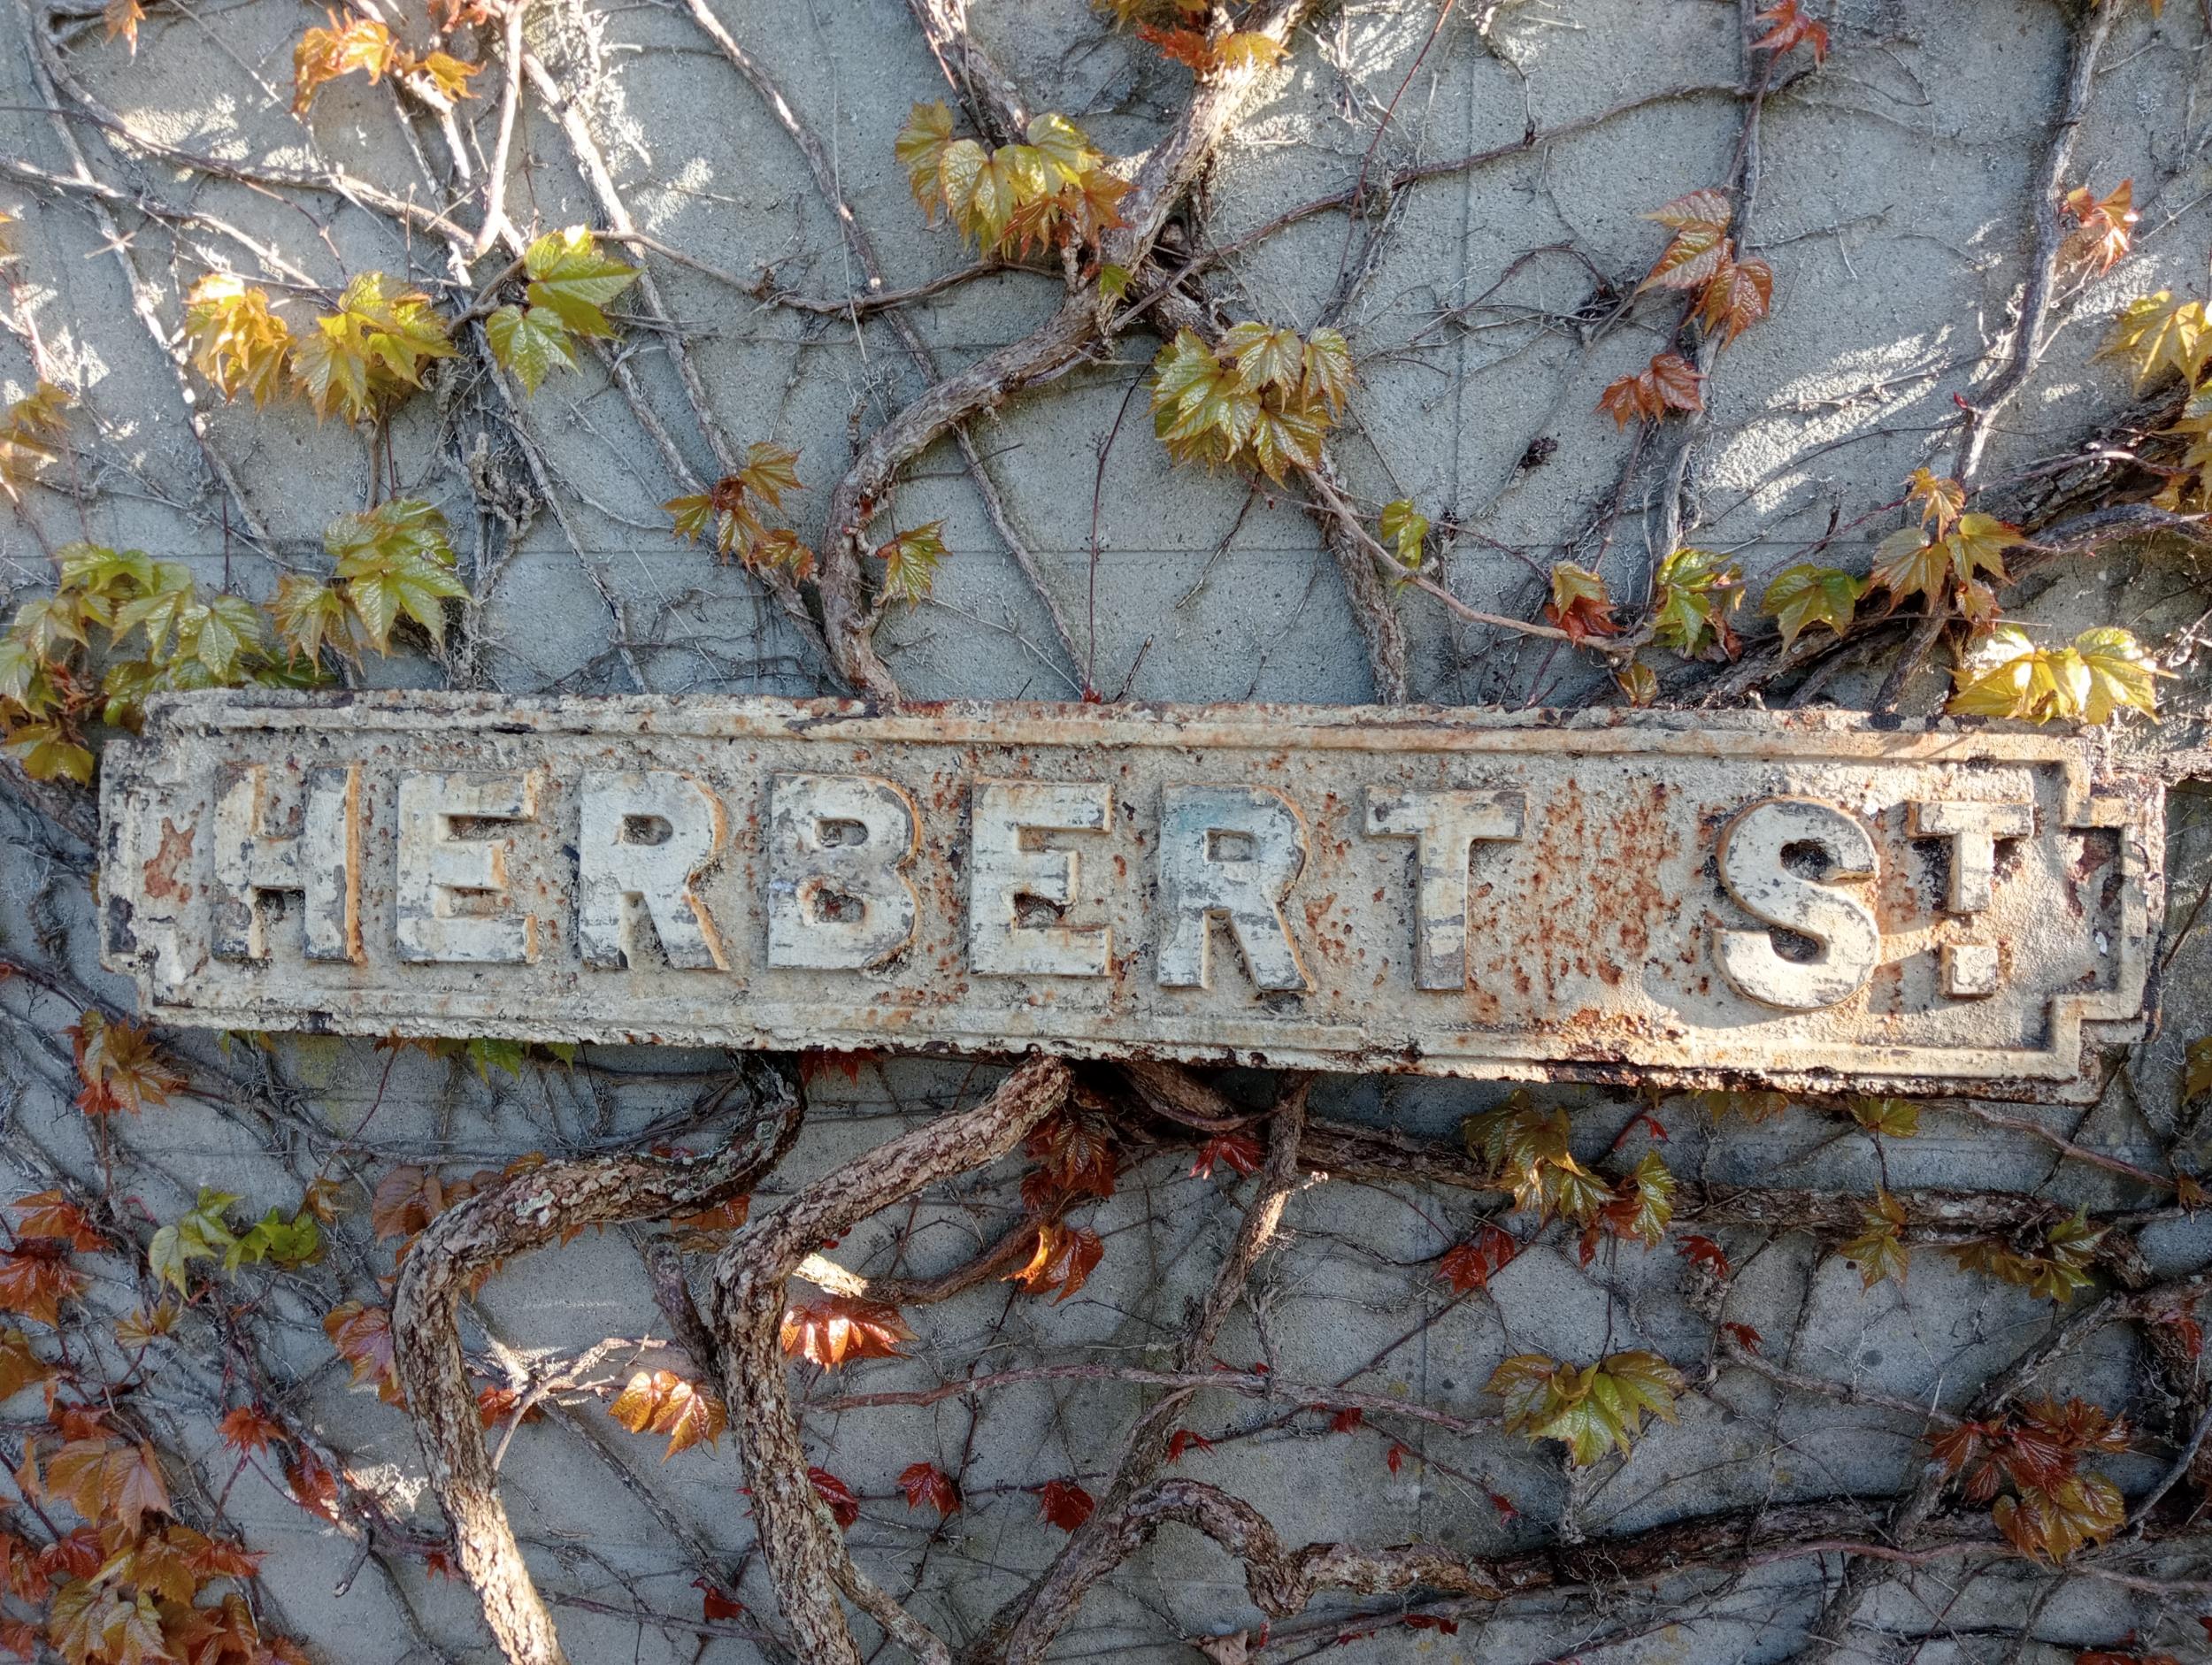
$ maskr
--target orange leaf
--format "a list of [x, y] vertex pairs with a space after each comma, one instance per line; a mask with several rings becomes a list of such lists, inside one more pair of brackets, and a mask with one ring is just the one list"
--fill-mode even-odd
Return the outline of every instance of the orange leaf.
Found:
[[50, 1494], [65, 1500], [88, 1523], [118, 1520], [134, 1536], [146, 1513], [168, 1514], [170, 1503], [162, 1473], [150, 1444], [86, 1439], [65, 1443], [48, 1462], [45, 1485]]
[[350, 1366], [354, 1384], [373, 1379], [379, 1399], [388, 1404], [403, 1407], [404, 1400], [397, 1381], [388, 1309], [349, 1301], [331, 1309], [322, 1324], [334, 1347]]
[[2108, 270], [2128, 253], [2139, 215], [2132, 209], [2132, 180], [2124, 180], [2106, 198], [2096, 200], [2085, 186], [2068, 193], [2062, 204], [2063, 211], [2079, 223], [2061, 250], [2061, 259], [2092, 265], [2099, 274]]
[[1217, 67], [1218, 58], [1212, 44], [1204, 34], [1193, 29], [1164, 27], [1152, 25], [1141, 25], [1136, 31], [1138, 36], [1156, 47], [1165, 56], [1187, 65], [1196, 74], [1204, 75]]
[[1056, 1304], [1079, 1292], [1102, 1257], [1103, 1243], [1094, 1231], [1055, 1223], [1038, 1224], [1036, 1247], [1029, 1263], [1003, 1280], [1018, 1282], [1025, 1292], [1034, 1294], [1058, 1289]]
[[849, 1298], [832, 1296], [790, 1304], [784, 1316], [779, 1339], [786, 1356], [804, 1357], [824, 1370], [839, 1368], [849, 1360], [900, 1356], [897, 1342], [916, 1339], [894, 1306]]
[[294, 114], [304, 114], [320, 86], [355, 71], [364, 73], [372, 84], [400, 62], [401, 50], [388, 27], [380, 21], [350, 16], [342, 24], [334, 12], [327, 14], [330, 28], [308, 28], [296, 45]]
[[254, 1407], [239, 1406], [226, 1413], [218, 1423], [218, 1432], [224, 1442], [243, 1454], [266, 1451], [284, 1436], [282, 1425]]
[[99, 1250], [108, 1246], [106, 1238], [92, 1223], [88, 1215], [56, 1188], [17, 1199], [10, 1207], [19, 1211], [16, 1231], [22, 1237], [65, 1240], [80, 1252]]
[[1799, 0], [1778, 0], [1778, 4], [1755, 13], [1758, 21], [1773, 25], [1771, 32], [1753, 43], [1753, 50], [1771, 50], [1778, 56], [1802, 43], [1811, 45], [1816, 65], [1823, 64], [1829, 47], [1829, 34], [1824, 25], [1804, 16]]
[[88, 1277], [65, 1264], [66, 1248], [45, 1239], [34, 1239], [0, 1255], [0, 1309], [21, 1314], [50, 1326], [58, 1326], [60, 1301], [78, 1296], [88, 1282]]
[[65, 1032], [72, 1037], [76, 1066], [83, 1086], [76, 1102], [84, 1115], [99, 1116], [126, 1109], [137, 1115], [146, 1105], [159, 1105], [187, 1085], [182, 1078], [162, 1063], [144, 1029], [124, 1020], [109, 1020], [95, 1008], [82, 1012], [78, 1022]]
[[703, 1232], [717, 1232], [733, 1231], [745, 1224], [749, 1216], [750, 1194], [741, 1194], [730, 1198], [711, 1208], [672, 1219], [670, 1224], [681, 1230]]
[[662, 1370], [634, 1374], [624, 1390], [609, 1407], [609, 1415], [631, 1431], [668, 1435], [670, 1440], [662, 1461], [702, 1442], [714, 1446], [726, 1423], [726, 1410], [721, 1399], [673, 1372]]
[[1766, 317], [1771, 306], [1772, 274], [1770, 266], [1760, 258], [1725, 261], [1706, 283], [1698, 303], [1697, 316], [1701, 326], [1709, 333], [1718, 334], [1724, 346], [1732, 343], [1743, 331]]

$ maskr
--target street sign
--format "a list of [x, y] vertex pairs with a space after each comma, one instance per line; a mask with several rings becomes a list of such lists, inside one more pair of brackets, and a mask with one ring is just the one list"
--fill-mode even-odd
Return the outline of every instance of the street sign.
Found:
[[146, 1015], [163, 1023], [258, 1030], [1141, 1058], [1519, 1078], [2076, 1098], [2095, 1088], [2094, 1044], [2139, 1034], [2160, 903], [2163, 798], [2154, 779], [2108, 771], [2092, 739], [1815, 713], [987, 704], [906, 707], [710, 697], [602, 699], [238, 691], [156, 701], [142, 738], [114, 742], [102, 770], [106, 963], [136, 977]]

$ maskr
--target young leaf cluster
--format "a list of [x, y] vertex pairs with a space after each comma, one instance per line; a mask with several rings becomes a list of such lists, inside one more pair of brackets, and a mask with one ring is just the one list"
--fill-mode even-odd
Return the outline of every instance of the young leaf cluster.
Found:
[[[438, 49], [418, 54], [406, 47], [383, 21], [349, 12], [342, 19], [334, 12], [328, 14], [328, 27], [307, 28], [295, 46], [294, 113], [305, 114], [319, 88], [346, 74], [359, 73], [373, 85], [385, 74], [415, 79], [449, 103], [472, 96], [468, 80], [483, 70], [484, 65], [464, 62]], [[135, 49], [135, 21], [128, 28]], [[118, 32], [111, 16], [111, 33]]]
[[1686, 659], [1734, 659], [1740, 648], [1730, 618], [1742, 599], [1742, 573], [1739, 564], [1715, 552], [1682, 546], [1663, 557], [1655, 575], [1656, 605], [1653, 618], [1653, 639]]
[[202, 595], [187, 565], [79, 541], [57, 552], [55, 587], [21, 602], [0, 643], [0, 729], [7, 749], [35, 779], [66, 778], [89, 784], [94, 759], [82, 733], [87, 722], [134, 725], [145, 699], [160, 692], [291, 679], [267, 647], [265, 618], [253, 602], [229, 595]]
[[914, 197], [932, 224], [941, 212], [957, 231], [987, 254], [1017, 259], [1037, 249], [1095, 251], [1105, 233], [1122, 224], [1118, 206], [1132, 185], [1112, 171], [1082, 130], [1064, 117], [1047, 111], [1029, 122], [1025, 142], [990, 150], [973, 139], [955, 138], [952, 112], [942, 101], [913, 105], [908, 124], [895, 142], [895, 155], [907, 174]]
[[319, 419], [335, 411], [352, 423], [382, 420], [409, 395], [419, 389], [431, 362], [457, 355], [447, 323], [426, 295], [380, 272], [366, 272], [349, 280], [334, 309], [320, 313], [296, 332], [274, 314], [267, 293], [224, 272], [203, 277], [187, 296], [186, 338], [194, 365], [229, 399], [246, 392], [257, 407], [288, 390], [305, 395]]
[[706, 492], [680, 496], [662, 505], [672, 517], [675, 535], [695, 542], [711, 533], [718, 556], [725, 560], [733, 556], [749, 570], [780, 569], [803, 580], [814, 574], [815, 555], [787, 526], [772, 524], [766, 516], [781, 513], [784, 492], [804, 489], [796, 474], [798, 453], [764, 441], [749, 446], [747, 464], [734, 473], [719, 478]]
[[1289, 328], [1245, 320], [1231, 326], [1216, 348], [1187, 328], [1162, 348], [1155, 362], [1150, 398], [1156, 432], [1174, 462], [1248, 466], [1280, 484], [1293, 469], [1317, 466], [1322, 443], [1355, 387], [1350, 351], [1341, 334], [1324, 326], [1304, 336]]
[[[1932, 1462], [1944, 1475], [1959, 1477], [1963, 1496], [1978, 1505], [1995, 1500], [1991, 1515], [2002, 1534], [2024, 1554], [2061, 1562], [2088, 1545], [2104, 1543], [2125, 1521], [2125, 1505], [2118, 1488], [2103, 1476], [2082, 1471], [2081, 1461], [2089, 1454], [2128, 1450], [2131, 1436], [2127, 1423], [2078, 1399], [2032, 1400], [2015, 1415], [1960, 1423], [1930, 1440]], [[2008, 1484], [2012, 1494], [1998, 1496]]]
[[189, 1266], [196, 1260], [219, 1261], [224, 1274], [234, 1274], [241, 1265], [267, 1262], [287, 1270], [311, 1263], [321, 1256], [322, 1243], [315, 1214], [303, 1208], [288, 1216], [273, 1205], [259, 1220], [242, 1231], [234, 1231], [225, 1217], [239, 1196], [202, 1186], [193, 1208], [156, 1231], [148, 1247], [148, 1265], [157, 1284], [172, 1285], [180, 1298], [190, 1299]]
[[1968, 661], [1955, 672], [1955, 687], [1946, 708], [1955, 714], [2022, 719], [2040, 724], [2061, 718], [2102, 725], [2127, 710], [2156, 714], [2156, 678], [2172, 674], [2158, 668], [2137, 637], [2122, 626], [2096, 626], [2081, 632], [2070, 645], [2054, 648], [2039, 648], [2019, 627], [2001, 625], [1984, 637]]
[[2090, 1285], [2097, 1249], [2108, 1230], [2090, 1224], [2085, 1209], [2078, 1208], [2073, 1215], [2047, 1227], [2039, 1244], [2023, 1248], [2003, 1241], [1979, 1240], [1958, 1246], [1952, 1250], [1962, 1267], [1988, 1274], [2056, 1303], [2067, 1302], [2077, 1292]]
[[528, 246], [520, 264], [526, 284], [524, 304], [507, 303], [491, 312], [485, 323], [487, 339], [495, 359], [513, 372], [527, 392], [534, 393], [554, 368], [578, 369], [573, 344], [580, 339], [612, 339], [617, 332], [603, 310], [635, 281], [639, 270], [605, 254], [585, 226], [578, 226], [539, 237]]
[[1643, 1430], [1647, 1413], [1670, 1423], [1677, 1420], [1675, 1403], [1686, 1385], [1683, 1376], [1659, 1355], [1639, 1348], [1613, 1354], [1580, 1368], [1536, 1353], [1511, 1355], [1497, 1365], [1486, 1387], [1504, 1400], [1504, 1427], [1534, 1439], [1550, 1439], [1566, 1445], [1571, 1464], [1586, 1467], [1615, 1448], [1626, 1457]]

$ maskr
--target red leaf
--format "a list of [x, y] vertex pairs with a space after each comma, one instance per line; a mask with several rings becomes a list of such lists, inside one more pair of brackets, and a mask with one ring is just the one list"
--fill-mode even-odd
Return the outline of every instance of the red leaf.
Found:
[[388, 1309], [349, 1301], [331, 1309], [322, 1324], [335, 1350], [350, 1364], [354, 1384], [373, 1379], [379, 1399], [396, 1407], [405, 1403], [397, 1381]]
[[736, 1598], [726, 1592], [718, 1585], [703, 1576], [693, 1580], [693, 1586], [703, 1592], [703, 1618], [708, 1621], [718, 1621], [736, 1618], [745, 1612], [744, 1607]]
[[1753, 43], [1754, 50], [1768, 50], [1780, 56], [1801, 42], [1811, 45], [1816, 65], [1823, 64], [1829, 47], [1829, 35], [1825, 26], [1803, 15], [1799, 0], [1778, 0], [1778, 4], [1757, 12], [1757, 20], [1773, 25], [1771, 32]]
[[311, 1513], [334, 1523], [337, 1519], [339, 1491], [336, 1476], [313, 1452], [303, 1450], [296, 1461], [286, 1463], [284, 1471], [288, 1487], [296, 1501]]
[[1740, 1347], [1748, 1353], [1758, 1354], [1763, 1338], [1755, 1328], [1747, 1324], [1731, 1322], [1719, 1326], [1722, 1331]]
[[1232, 1132], [1216, 1135], [1202, 1147], [1190, 1170], [1191, 1177], [1210, 1178], [1217, 1164], [1225, 1164], [1241, 1176], [1249, 1176], [1256, 1171], [1262, 1159], [1262, 1148], [1256, 1140], [1244, 1134]]
[[818, 1077], [833, 1070], [845, 1076], [848, 1081], [856, 1084], [863, 1067], [875, 1059], [878, 1055], [865, 1051], [809, 1051], [802, 1054], [799, 1065], [800, 1080], [803, 1088]]
[[1490, 1279], [1514, 1259], [1518, 1247], [1515, 1239], [1495, 1224], [1486, 1223], [1473, 1238], [1447, 1253], [1439, 1262], [1439, 1272], [1458, 1294], [1487, 1288]]
[[1064, 1531], [1073, 1532], [1089, 1518], [1095, 1506], [1094, 1498], [1072, 1479], [1063, 1478], [1048, 1482], [1039, 1489], [1041, 1519]]
[[1179, 1462], [1188, 1449], [1194, 1447], [1206, 1451], [1212, 1450], [1212, 1442], [1190, 1429], [1178, 1429], [1172, 1434], [1168, 1446], [1167, 1458], [1168, 1462]]
[[1406, 1628], [1416, 1630], [1432, 1630], [1447, 1635], [1457, 1635], [1460, 1627], [1455, 1621], [1437, 1615], [1419, 1614], [1407, 1614], [1402, 1622]]
[[910, 1511], [927, 1504], [944, 1516], [961, 1509], [961, 1498], [956, 1483], [951, 1476], [930, 1462], [918, 1462], [903, 1469], [898, 1477], [898, 1484], [905, 1492]]
[[808, 1474], [816, 1492], [827, 1507], [841, 1530], [848, 1530], [857, 1522], [860, 1513], [860, 1502], [843, 1481], [819, 1466], [810, 1466]]
[[1620, 428], [1637, 419], [1659, 420], [1671, 410], [1692, 411], [1703, 410], [1701, 374], [1679, 353], [1665, 352], [1654, 356], [1645, 372], [1619, 378], [1602, 389], [1597, 408], [1601, 413], [1612, 416]]
[[1364, 1414], [1363, 1408], [1359, 1407], [1346, 1407], [1337, 1411], [1332, 1418], [1331, 1424], [1332, 1431], [1337, 1432], [1351, 1432], [1360, 1428], [1363, 1423]]
[[1730, 1276], [1731, 1267], [1725, 1253], [1717, 1242], [1702, 1236], [1692, 1234], [1685, 1237], [1678, 1245], [1678, 1252], [1694, 1264], [1705, 1269], [1719, 1278], [1725, 1279]]
[[1519, 1517], [1521, 1512], [1509, 1498], [1497, 1492], [1489, 1492], [1487, 1495], [1488, 1500], [1498, 1514], [1502, 1523], [1509, 1523]]
[[1412, 1454], [1401, 1444], [1394, 1442], [1389, 1447], [1386, 1455], [1386, 1462], [1389, 1472], [1394, 1475], [1399, 1474], [1405, 1457]]

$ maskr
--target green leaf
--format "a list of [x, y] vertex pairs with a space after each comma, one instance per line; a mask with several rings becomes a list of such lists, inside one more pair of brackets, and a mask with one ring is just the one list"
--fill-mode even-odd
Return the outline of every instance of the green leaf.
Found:
[[1380, 513], [1379, 529], [1383, 541], [1393, 546], [1400, 564], [1410, 569], [1420, 568], [1431, 525], [1427, 518], [1417, 511], [1409, 499], [1397, 499], [1386, 504]]
[[1840, 1246], [1840, 1253], [1861, 1270], [1863, 1287], [1868, 1289], [1891, 1277], [1903, 1283], [1909, 1267], [1909, 1251], [1901, 1238], [1907, 1216], [1902, 1207], [1886, 1191], [1878, 1192], [1874, 1203], [1865, 1210], [1861, 1234]]
[[1692, 548], [1679, 548], [1664, 557], [1655, 575], [1660, 602], [1654, 620], [1654, 640], [1685, 657], [1733, 656], [1736, 641], [1728, 617], [1741, 599], [1741, 568], [1717, 553]]
[[546, 307], [573, 334], [603, 338], [611, 337], [616, 332], [602, 309], [635, 281], [638, 270], [602, 253], [589, 231], [580, 225], [541, 237], [531, 244], [524, 258], [529, 282], [526, 294], [533, 307]]
[[510, 303], [495, 310], [486, 321], [487, 338], [495, 359], [515, 374], [527, 393], [534, 394], [555, 367], [574, 370], [579, 367], [570, 344], [570, 333], [558, 314], [549, 308], [534, 305], [526, 310]]
[[88, 786], [92, 782], [95, 763], [92, 753], [60, 725], [51, 722], [36, 722], [19, 725], [8, 733], [4, 748], [34, 779], [69, 779]]
[[884, 589], [887, 595], [913, 603], [929, 594], [939, 563], [946, 552], [941, 537], [941, 519], [899, 533], [877, 549], [876, 553], [885, 563]]
[[442, 642], [444, 601], [466, 598], [466, 591], [451, 572], [454, 562], [444, 517], [433, 504], [419, 500], [393, 500], [365, 514], [344, 516], [326, 531], [326, 544], [336, 562], [335, 574], [368, 641], [380, 652], [388, 652], [390, 633], [401, 616], [413, 618], [436, 641]]
[[490, 1071], [495, 1068], [518, 1079], [526, 1063], [526, 1044], [519, 1040], [502, 1038], [478, 1037], [468, 1040], [465, 1050], [468, 1061], [482, 1080], [488, 1086]]
[[1222, 350], [1238, 365], [1240, 387], [1253, 390], [1271, 386], [1294, 392], [1302, 380], [1305, 346], [1296, 331], [1248, 321], [1233, 325], [1223, 337]]
[[1041, 156], [1053, 177], [1051, 185], [1075, 184], [1104, 160], [1080, 128], [1060, 114], [1045, 112], [1032, 119], [1025, 134], [1029, 143]]
[[1916, 1137], [1919, 1130], [1919, 1106], [1912, 1101], [1892, 1097], [1855, 1097], [1849, 1101], [1849, 1112], [1859, 1125], [1871, 1132], [1898, 1138]]
[[953, 116], [942, 100], [929, 104], [915, 103], [908, 123], [894, 142], [895, 156], [907, 173], [913, 196], [931, 222], [947, 205], [946, 182], [941, 171], [942, 157], [952, 141]]
[[1762, 610], [1778, 619], [1786, 651], [1802, 631], [1818, 624], [1840, 635], [1852, 620], [1857, 604], [1867, 588], [1866, 581], [1847, 572], [1801, 563], [1782, 570], [1766, 587]]
[[1302, 394], [1310, 398], [1318, 398], [1333, 412], [1341, 410], [1355, 385], [1352, 356], [1346, 339], [1333, 328], [1317, 329], [1308, 337], [1302, 357]]

